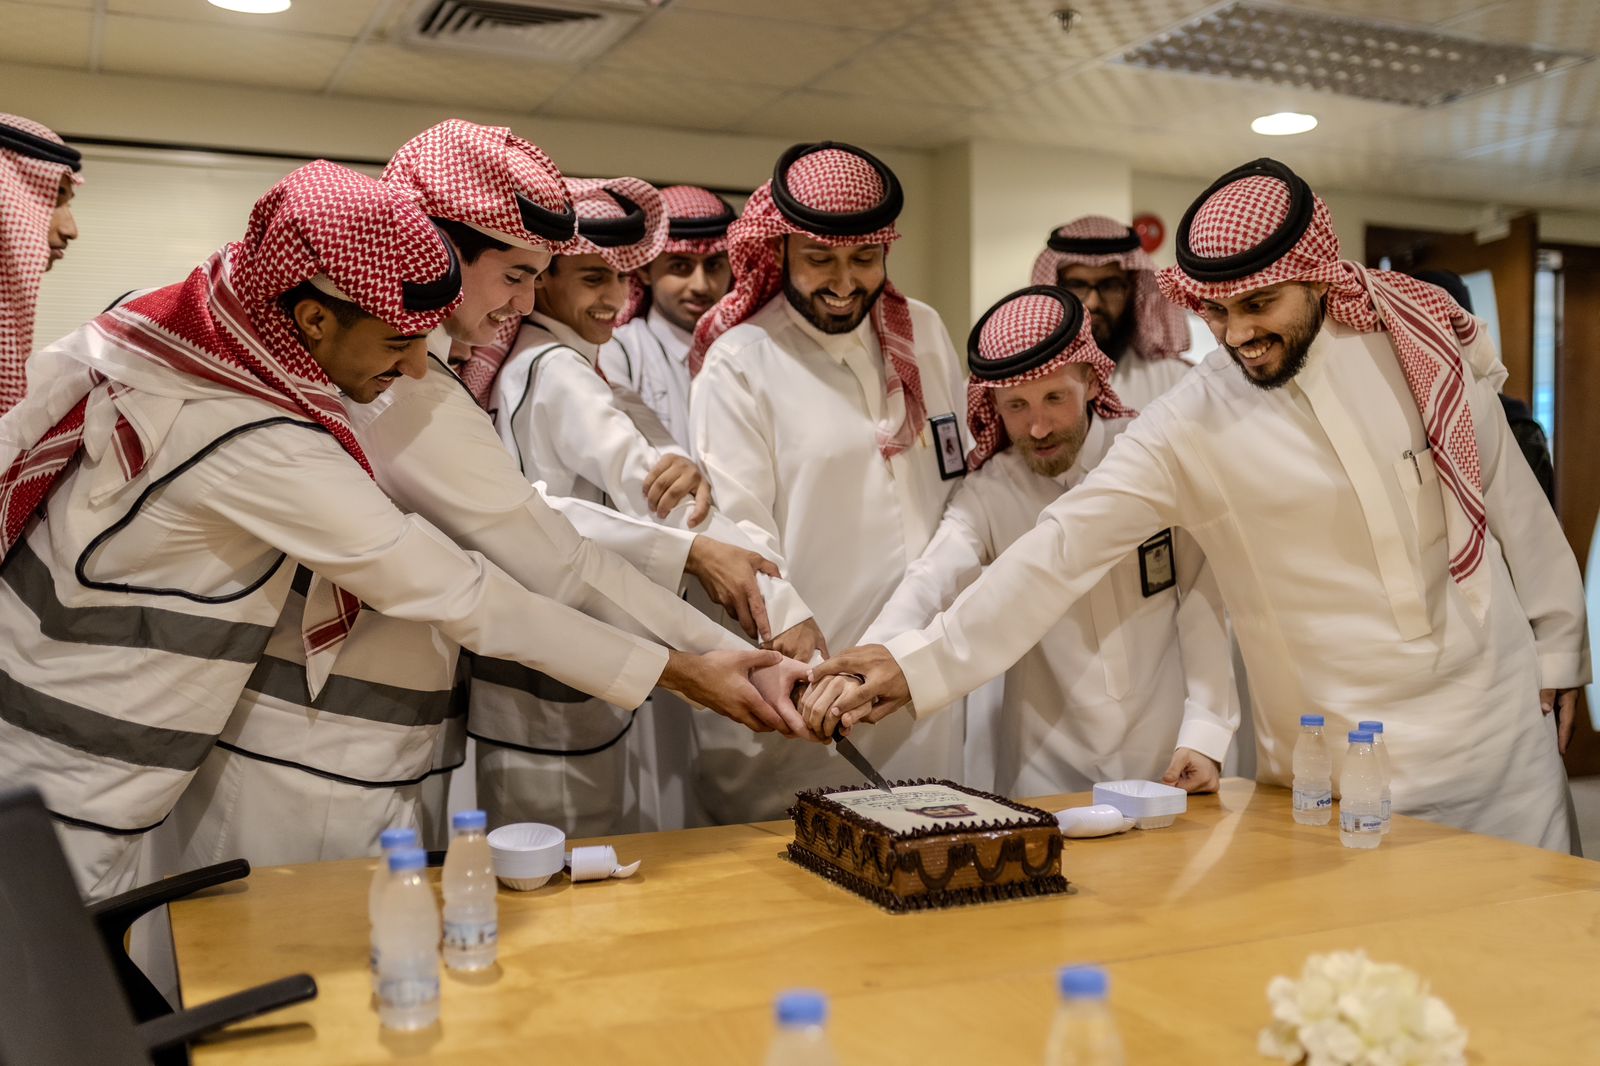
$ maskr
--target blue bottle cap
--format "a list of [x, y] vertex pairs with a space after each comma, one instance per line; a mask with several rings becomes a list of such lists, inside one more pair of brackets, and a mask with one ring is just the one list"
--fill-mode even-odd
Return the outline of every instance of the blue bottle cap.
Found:
[[1349, 742], [1353, 744], [1369, 744], [1373, 743], [1373, 735], [1370, 731], [1362, 730], [1350, 731], [1348, 735]]
[[1300, 723], [1303, 726], [1313, 726], [1320, 727], [1324, 726], [1325, 722], [1324, 716], [1317, 714], [1305, 714], [1301, 716]]
[[384, 830], [380, 835], [380, 848], [385, 852], [401, 847], [415, 847], [418, 842], [418, 835], [415, 829], [407, 827], [397, 827]]
[[392, 873], [426, 868], [427, 859], [426, 852], [419, 848], [411, 847], [403, 847], [390, 852], [387, 859], [389, 869]]
[[1091, 966], [1073, 966], [1063, 968], [1058, 974], [1058, 984], [1060, 995], [1065, 999], [1105, 999], [1108, 989], [1108, 977], [1102, 968]]
[[792, 990], [781, 994], [776, 1000], [775, 1009], [778, 1025], [786, 1027], [819, 1026], [825, 1022], [827, 1013], [827, 998], [823, 993], [812, 990]]
[[451, 819], [452, 829], [459, 830], [485, 829], [486, 825], [486, 812], [482, 810], [466, 810], [453, 813]]
[[1361, 721], [1356, 728], [1376, 734], [1382, 733], [1384, 729], [1382, 721]]

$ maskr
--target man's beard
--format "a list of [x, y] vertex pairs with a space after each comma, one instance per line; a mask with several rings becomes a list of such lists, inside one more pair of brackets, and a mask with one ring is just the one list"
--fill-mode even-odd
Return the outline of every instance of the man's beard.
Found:
[[1105, 326], [1103, 316], [1097, 316], [1092, 321], [1091, 327], [1097, 346], [1114, 362], [1119, 364], [1131, 345], [1135, 331], [1135, 311], [1130, 301], [1116, 322]]
[[1224, 343], [1225, 348], [1251, 384], [1262, 390], [1278, 389], [1290, 381], [1304, 368], [1310, 348], [1321, 328], [1325, 315], [1323, 303], [1320, 297], [1310, 296], [1308, 291], [1307, 307], [1299, 320], [1283, 334], [1270, 334], [1263, 340], [1281, 344], [1285, 354], [1276, 370], [1260, 369], [1267, 376], [1258, 376], [1243, 364], [1238, 349]]
[[795, 288], [786, 270], [784, 277], [784, 291], [790, 305], [818, 330], [826, 334], [844, 334], [854, 331], [872, 310], [887, 284], [887, 279], [870, 293], [858, 287], [852, 295], [865, 296], [860, 312], [847, 315], [836, 314], [827, 310], [821, 300], [821, 290], [808, 297]]
[[[1013, 445], [1031, 469], [1039, 475], [1052, 478], [1064, 473], [1076, 463], [1086, 439], [1092, 417], [1087, 411], [1084, 418], [1073, 428], [1055, 433], [1042, 440], [1026, 439], [1013, 441]], [[1062, 444], [1061, 449], [1052, 455], [1041, 458], [1035, 454], [1035, 449]]]

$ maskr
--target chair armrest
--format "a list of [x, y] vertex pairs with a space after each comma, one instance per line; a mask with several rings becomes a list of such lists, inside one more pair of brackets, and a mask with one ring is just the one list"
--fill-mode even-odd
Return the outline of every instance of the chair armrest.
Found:
[[139, 1035], [150, 1052], [186, 1043], [230, 1025], [297, 1003], [312, 999], [317, 995], [317, 985], [310, 975], [302, 973], [274, 981], [141, 1023], [138, 1027]]

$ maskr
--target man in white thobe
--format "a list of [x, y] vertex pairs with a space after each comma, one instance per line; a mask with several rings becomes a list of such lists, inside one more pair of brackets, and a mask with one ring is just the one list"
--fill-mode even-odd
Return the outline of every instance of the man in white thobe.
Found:
[[1138, 418], [1084, 483], [1056, 503], [952, 607], [927, 627], [842, 656], [813, 674], [860, 673], [867, 681], [838, 702], [849, 723], [884, 717], [907, 701], [936, 708], [1005, 668], [1154, 527], [1181, 525], [1194, 534], [1216, 573], [1251, 676], [1262, 779], [1288, 785], [1299, 714], [1326, 714], [1335, 737], [1364, 717], [1383, 720], [1393, 768], [1393, 810], [1556, 850], [1567, 850], [1566, 783], [1558, 746], [1570, 732], [1575, 692], [1591, 675], [1578, 570], [1557, 522], [1513, 440], [1496, 396], [1504, 371], [1483, 329], [1434, 286], [1342, 260], [1325, 204], [1286, 166], [1264, 158], [1228, 173], [1194, 203], [1178, 231], [1179, 266], [1162, 273], [1163, 292], [1201, 311], [1223, 346]]
[[[448, 119], [406, 142], [387, 167], [384, 180], [413, 194], [455, 248], [462, 265], [462, 304], [428, 337], [428, 370], [420, 379], [400, 378], [373, 403], [344, 405], [380, 488], [403, 510], [421, 515], [465, 547], [482, 552], [527, 588], [613, 624], [688, 651], [743, 644], [684, 605], [675, 594], [686, 568], [739, 551], [688, 532], [628, 519], [614, 511], [557, 498], [570, 523], [521, 474], [500, 443], [487, 416], [448, 367], [453, 350], [484, 342], [532, 308], [534, 280], [547, 263], [553, 243], [569, 240], [576, 222], [558, 170], [538, 148], [504, 129]], [[448, 838], [445, 804], [449, 771], [465, 759], [466, 690], [457, 677], [458, 646], [432, 626], [363, 609], [320, 692], [308, 693], [302, 638], [305, 581], [299, 579], [226, 727], [162, 829], [153, 838], [161, 872], [241, 857], [261, 866], [372, 855], [383, 828], [421, 823], [425, 839], [441, 847]], [[639, 564], [653, 586], [614, 555], [582, 543], [573, 528]]]
[[[1097, 782], [1130, 779], [1162, 780], [1192, 791], [1213, 791], [1239, 719], [1226, 626], [1214, 578], [1193, 539], [1181, 528], [1156, 531], [1136, 550], [1119, 562], [1004, 674], [1003, 697], [983, 747], [994, 754], [994, 789], [1004, 795], [1035, 796], [1090, 789]], [[1007, 296], [982, 316], [968, 341], [968, 425], [975, 443], [966, 479], [948, 503], [940, 528], [862, 639], [867, 645], [924, 627], [1013, 542], [1033, 528], [1041, 511], [1081, 482], [1132, 420], [1109, 384], [1114, 368], [1095, 343], [1088, 317], [1070, 291], [1037, 285]], [[837, 678], [806, 692], [802, 711], [828, 706]], [[820, 735], [829, 735], [835, 723], [812, 720]]]
[[[893, 173], [859, 148], [836, 144], [793, 146], [779, 161], [772, 180], [757, 189], [729, 233], [735, 288], [699, 324], [690, 363], [696, 375], [691, 402], [692, 442], [713, 483], [720, 507], [785, 574], [815, 613], [815, 623], [779, 635], [774, 646], [801, 660], [856, 641], [935, 533], [947, 499], [965, 470], [963, 368], [935, 311], [900, 294], [888, 280], [884, 262], [903, 197]], [[699, 795], [719, 822], [779, 817], [800, 789], [860, 780], [848, 764], [829, 750], [738, 735], [697, 719]], [[960, 777], [963, 724], [959, 710], [918, 724], [904, 718], [864, 739], [864, 751], [890, 778]]]
[[599, 366], [609, 382], [631, 388], [654, 413], [674, 441], [687, 449], [689, 443], [690, 377], [688, 355], [697, 321], [727, 292], [732, 279], [727, 250], [727, 229], [737, 215], [728, 203], [712, 191], [694, 186], [670, 186], [660, 190], [668, 221], [667, 240], [658, 256], [630, 279], [630, 299], [609, 342], [600, 349]]
[[1087, 215], [1053, 229], [1032, 267], [1031, 285], [1060, 285], [1078, 298], [1090, 316], [1097, 345], [1117, 366], [1110, 383], [1122, 401], [1134, 410], [1141, 409], [1182, 378], [1190, 366], [1181, 357], [1191, 343], [1185, 311], [1162, 297], [1156, 282], [1156, 264], [1143, 249], [1138, 235], [1131, 227], [1104, 216]]
[[283, 606], [296, 559], [317, 573], [303, 634], [308, 664], [324, 670], [345, 640], [363, 601], [395, 616], [431, 623], [462, 645], [517, 661], [620, 702], [639, 701], [658, 681], [741, 714], [772, 711], [747, 680], [756, 652], [688, 656], [664, 649], [532, 594], [478, 554], [464, 552], [424, 519], [401, 514], [374, 484], [338, 396], [371, 403], [403, 375], [421, 375], [425, 338], [460, 302], [460, 274], [453, 250], [409, 196], [334, 164], [318, 160], [284, 178], [256, 204], [245, 237], [212, 255], [188, 279], [109, 311], [32, 358], [29, 395], [0, 422], [0, 554], [0, 678], [0, 774], [42, 788], [81, 888], [95, 898], [126, 888], [136, 872], [144, 836], [166, 817], [225, 724]]
[[[628, 408], [597, 369], [598, 354], [627, 295], [627, 275], [655, 258], [665, 238], [666, 220], [658, 191], [635, 178], [567, 182], [578, 217], [578, 236], [555, 258], [540, 286], [535, 309], [521, 329], [495, 380], [491, 402], [500, 436], [529, 481], [542, 482], [549, 493], [608, 505], [634, 518], [671, 521], [747, 547], [740, 529], [710, 507], [709, 484], [683, 450], [663, 438], [649, 411]], [[653, 719], [657, 716], [690, 717], [680, 701], [661, 700], [642, 716], [534, 677], [513, 665], [475, 657], [468, 728], [478, 743], [479, 798], [493, 821], [540, 821], [561, 826], [571, 835], [594, 835], [661, 826], [661, 776]], [[738, 622], [751, 636], [768, 636], [771, 624], [791, 625], [810, 618], [810, 611], [778, 577], [775, 563], [761, 563], [766, 616], [739, 613]], [[685, 749], [676, 764], [688, 763]]]

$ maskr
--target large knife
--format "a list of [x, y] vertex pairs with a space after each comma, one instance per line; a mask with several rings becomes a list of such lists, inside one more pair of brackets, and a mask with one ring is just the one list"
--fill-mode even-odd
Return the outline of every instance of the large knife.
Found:
[[848, 738], [844, 736], [840, 728], [836, 727], [832, 739], [836, 748], [856, 770], [864, 775], [870, 783], [893, 796], [895, 795], [887, 780], [882, 775]]

